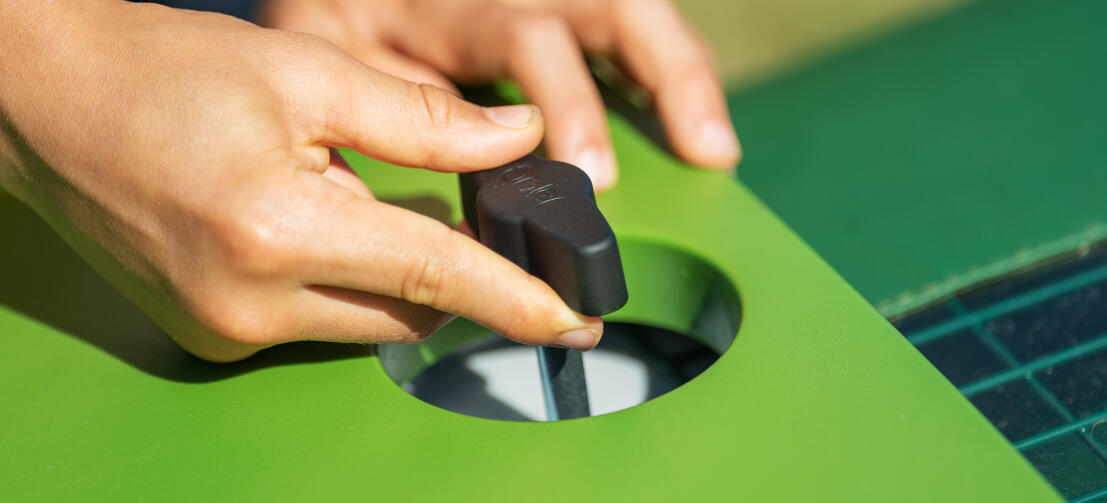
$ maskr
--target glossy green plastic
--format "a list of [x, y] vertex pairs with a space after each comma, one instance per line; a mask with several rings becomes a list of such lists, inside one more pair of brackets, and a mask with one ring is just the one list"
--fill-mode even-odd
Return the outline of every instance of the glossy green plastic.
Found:
[[[3, 206], [14, 228], [42, 241], [42, 247], [19, 242], [3, 252], [11, 284], [0, 289], [0, 404], [0, 499], [7, 501], [229, 500], [528, 501], [1060, 501], [1051, 488], [929, 363], [844, 281], [739, 184], [725, 174], [697, 171], [675, 161], [617, 117], [612, 128], [623, 170], [619, 187], [598, 198], [623, 247], [631, 302], [610, 319], [650, 323], [697, 333], [694, 313], [704, 304], [694, 291], [721, 277], [738, 289], [742, 322], [732, 343], [715, 365], [680, 389], [645, 404], [608, 415], [553, 423], [500, 422], [459, 415], [432, 407], [405, 393], [384, 373], [380, 360], [355, 346], [297, 345], [271, 350], [240, 364], [216, 367], [184, 355], [146, 320], [9, 201]], [[457, 219], [457, 183], [454, 175], [391, 167], [356, 157], [350, 160], [380, 197], [448, 219]], [[420, 359], [431, 361], [473, 325], [460, 321], [419, 349]]]

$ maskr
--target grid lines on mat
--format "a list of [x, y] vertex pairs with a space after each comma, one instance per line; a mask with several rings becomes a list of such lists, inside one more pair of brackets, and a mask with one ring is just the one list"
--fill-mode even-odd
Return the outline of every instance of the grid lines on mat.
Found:
[[1107, 248], [1098, 248], [971, 291], [894, 322], [900, 330], [1071, 503], [1107, 502]]

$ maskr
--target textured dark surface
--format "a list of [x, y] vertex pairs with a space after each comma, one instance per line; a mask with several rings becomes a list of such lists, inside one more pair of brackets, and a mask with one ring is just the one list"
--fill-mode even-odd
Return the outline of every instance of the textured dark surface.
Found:
[[1103, 463], [1100, 455], [1093, 451], [1087, 442], [1078, 434], [1070, 434], [1024, 451], [1024, 455], [1036, 467], [1055, 485], [1064, 496], [1071, 498], [1092, 492], [1107, 486], [1107, 466]]
[[1010, 367], [978, 338], [971, 329], [963, 329], [955, 333], [918, 346], [919, 350], [954, 384], [958, 386], [965, 385], [1006, 369]]
[[972, 403], [1011, 441], [1017, 441], [1049, 430], [1065, 424], [1065, 419], [1059, 414], [1024, 380], [1015, 380], [980, 393], [971, 398]]
[[[1038, 379], [1078, 418], [1083, 418], [1107, 409], [1107, 351], [1103, 350], [1051, 367], [1038, 374]], [[1100, 316], [1107, 318], [1107, 311]]]
[[991, 421], [1064, 496], [1080, 503], [1107, 500], [1107, 400], [1107, 249], [1100, 248], [975, 290], [896, 322], [897, 326], [944, 375]]
[[569, 164], [528, 155], [501, 167], [462, 174], [458, 176], [465, 219], [482, 244], [549, 284], [568, 306], [585, 315], [598, 316], [609, 314], [625, 305], [628, 294], [615, 234], [598, 208], [590, 180], [582, 170]]

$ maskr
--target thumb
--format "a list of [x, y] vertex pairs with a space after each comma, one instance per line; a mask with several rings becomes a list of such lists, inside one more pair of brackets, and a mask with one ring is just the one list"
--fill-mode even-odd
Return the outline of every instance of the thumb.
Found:
[[296, 81], [307, 81], [290, 92], [295, 109], [307, 110], [314, 123], [315, 141], [330, 146], [350, 147], [365, 155], [390, 163], [443, 171], [470, 171], [503, 165], [529, 153], [536, 148], [543, 135], [543, 121], [539, 109], [531, 104], [483, 108], [433, 85], [410, 82], [373, 69], [334, 48], [337, 53], [323, 59], [331, 65], [320, 78], [289, 77]]

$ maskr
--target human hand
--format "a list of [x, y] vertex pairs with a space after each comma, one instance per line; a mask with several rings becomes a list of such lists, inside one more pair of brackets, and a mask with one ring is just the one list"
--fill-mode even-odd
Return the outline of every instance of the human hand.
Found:
[[574, 164], [588, 172], [597, 190], [613, 187], [617, 174], [604, 108], [580, 49], [613, 57], [653, 96], [656, 108], [674, 151], [687, 161], [707, 167], [732, 168], [739, 160], [740, 150], [709, 50], [695, 31], [685, 23], [667, 0], [268, 0], [259, 11], [259, 20], [268, 26], [322, 36], [374, 68], [411, 80], [454, 90], [447, 77], [465, 82], [484, 82], [508, 76], [518, 82], [530, 100], [542, 109], [547, 123], [546, 147], [551, 158]]
[[319, 37], [264, 29], [225, 16], [113, 1], [43, 3], [13, 1], [0, 6], [0, 125], [0, 184], [35, 209], [81, 254], [186, 349], [211, 361], [242, 359], [267, 346], [294, 340], [407, 343], [424, 337], [457, 313], [520, 342], [591, 349], [603, 328], [599, 320], [574, 313], [543, 283], [473, 240], [429, 218], [379, 202], [329, 147], [348, 147], [389, 162], [444, 171], [463, 171], [493, 167], [523, 156], [537, 145], [544, 131], [540, 112], [532, 106], [479, 108], [433, 86], [413, 84], [370, 69]]

